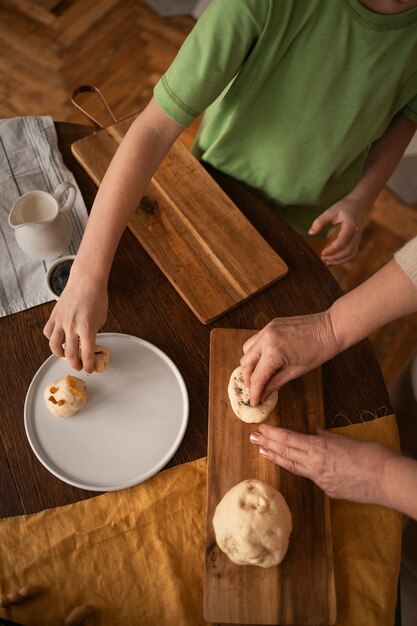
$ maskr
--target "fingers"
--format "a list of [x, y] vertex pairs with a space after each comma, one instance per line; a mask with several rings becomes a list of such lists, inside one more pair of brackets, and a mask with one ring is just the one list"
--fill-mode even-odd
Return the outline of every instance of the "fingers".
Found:
[[[250, 388], [250, 394], [251, 406], [257, 406], [260, 401], [260, 397], [264, 387], [265, 383], [268, 379], [264, 380], [258, 377], [254, 377], [255, 369], [259, 374], [259, 368], [263, 369], [264, 358], [262, 354], [262, 347], [259, 341], [252, 341], [248, 348], [248, 342], [245, 343], [243, 347], [245, 353], [240, 362], [242, 370], [244, 382], [246, 387]], [[259, 343], [259, 347], [255, 345]]]
[[80, 353], [82, 365], [86, 372], [91, 373], [94, 371], [94, 352], [96, 343], [95, 340], [95, 334], [84, 333], [80, 338]]
[[308, 461], [308, 452], [310, 445], [309, 441], [311, 436], [293, 432], [289, 430], [263, 425], [259, 427], [259, 432], [251, 434], [250, 441], [260, 447], [259, 452], [269, 460], [294, 473], [301, 475], [307, 475], [306, 465]]
[[61, 358], [66, 358], [70, 366], [78, 371], [84, 368], [86, 372], [90, 373], [94, 371], [95, 333], [85, 332], [81, 335], [73, 331], [66, 332], [63, 327], [56, 323], [51, 316], [46, 324], [43, 331], [44, 335], [49, 339], [49, 347], [54, 355]]
[[56, 324], [49, 319], [48, 325], [48, 329], [45, 325], [44, 333], [49, 339], [49, 346], [53, 354], [58, 357], [64, 357], [64, 350], [63, 345], [65, 341], [65, 335], [63, 329], [59, 328]]
[[57, 357], [65, 357], [72, 368], [78, 370], [82, 370], [82, 364], [79, 352], [79, 338], [77, 334], [73, 332], [66, 332], [63, 326], [56, 322], [54, 315], [53, 314], [44, 327], [44, 334], [49, 340], [49, 346], [53, 354]]
[[49, 340], [49, 346], [53, 354], [57, 357], [63, 357], [67, 359], [69, 363], [74, 369], [78, 370], [82, 369], [82, 364], [79, 355], [79, 339], [77, 335], [70, 333], [66, 334], [63, 328], [51, 317], [45, 325], [43, 333]]
[[364, 214], [364, 209], [357, 202], [347, 198], [344, 198], [318, 216], [313, 222], [308, 232], [311, 235], [316, 235], [326, 226], [330, 225], [337, 226], [339, 230], [335, 238], [331, 237], [332, 241], [323, 251], [321, 257], [323, 261], [328, 265], [337, 265], [349, 261], [356, 255], [361, 237], [362, 225]]
[[244, 356], [240, 359], [240, 364], [242, 368], [244, 382], [247, 387], [250, 387], [251, 377], [257, 363], [261, 357], [261, 345], [260, 341], [264, 332], [265, 328], [260, 331], [248, 339], [243, 345], [243, 350]]
[[282, 351], [279, 347], [279, 334], [274, 328], [274, 322], [277, 320], [271, 320], [262, 330], [245, 342], [243, 348], [244, 354], [240, 360], [245, 384], [250, 390], [250, 402], [252, 407], [256, 406], [260, 403], [261, 399], [266, 399], [272, 391], [277, 390], [284, 383], [276, 376], [284, 367], [285, 363], [285, 359]]
[[348, 234], [345, 229], [344, 234], [341, 229], [339, 234], [335, 240], [329, 245], [324, 248], [322, 252], [322, 257], [334, 257], [348, 254], [352, 251], [356, 242], [356, 238], [355, 236], [357, 231], [349, 229]]
[[261, 424], [259, 427], [260, 436], [265, 438], [265, 442], [268, 441], [273, 442], [277, 445], [281, 446], [285, 446], [289, 448], [295, 448], [307, 452], [315, 436], [296, 432], [291, 430], [265, 424]]
[[331, 254], [339, 252], [347, 247], [352, 244], [355, 240], [359, 238], [359, 228], [355, 223], [343, 221], [341, 225], [340, 229], [336, 237], [323, 251], [323, 253]]
[[325, 225], [331, 222], [331, 217], [328, 212], [329, 211], [325, 211], [325, 212], [315, 219], [312, 224], [308, 232], [308, 234], [313, 235], [315, 235], [319, 233]]
[[333, 498], [341, 498], [361, 502], [383, 503], [384, 487], [380, 484], [386, 462], [395, 453], [374, 442], [359, 441], [346, 437], [337, 435], [318, 428], [315, 435], [307, 435], [263, 424], [257, 432], [251, 434], [250, 441], [259, 447], [259, 453], [265, 458], [295, 474], [311, 479], [328, 495]]
[[65, 340], [64, 355], [66, 359], [72, 368], [77, 370], [81, 370], [83, 366], [80, 356], [79, 345], [79, 339], [78, 335], [72, 332], [65, 335]]
[[302, 466], [294, 459], [267, 448], [262, 447], [258, 450], [260, 454], [277, 465], [289, 471], [294, 474], [299, 475], [305, 476], [305, 472]]
[[278, 391], [289, 381], [297, 377], [294, 368], [286, 367], [282, 369], [278, 369], [277, 373], [271, 377], [265, 385], [261, 384], [251, 383], [250, 392], [250, 396], [251, 406], [256, 406], [260, 403], [265, 402], [274, 391]]
[[277, 388], [273, 383], [272, 385], [272, 389], [267, 393], [265, 387], [267, 383], [272, 383], [271, 379], [277, 371], [277, 368], [272, 363], [268, 363], [265, 359], [260, 359], [257, 364], [250, 378], [250, 402], [252, 407], [256, 406], [261, 402], [261, 397], [267, 398], [271, 392]]
[[278, 390], [287, 382], [291, 379], [291, 375], [285, 367], [283, 361], [280, 363], [276, 360], [280, 354], [275, 355], [274, 360], [268, 355], [268, 350], [261, 354], [254, 351], [254, 354], [246, 361], [243, 357], [244, 363], [243, 371], [246, 373], [248, 383], [244, 382], [250, 388], [250, 403], [252, 407], [256, 407], [261, 401], [265, 401], [273, 391]]
[[85, 334], [80, 338], [77, 333], [70, 333], [66, 334], [62, 329], [52, 334], [49, 344], [52, 352], [55, 356], [64, 357], [72, 368], [79, 371], [83, 369], [88, 373], [92, 373], [94, 369], [95, 334], [91, 335]]
[[89, 373], [94, 370], [94, 354], [96, 334], [106, 321], [108, 302], [107, 290], [104, 284], [89, 280], [76, 280], [71, 284], [71, 277], [74, 277], [73, 266], [69, 280], [53, 310], [50, 318], [45, 325], [44, 334], [48, 337], [51, 350], [53, 354], [59, 357], [65, 356], [70, 366], [77, 370], [84, 368]]
[[340, 265], [347, 262], [352, 260], [356, 255], [358, 248], [357, 244], [353, 247], [350, 247], [340, 252], [339, 254], [325, 255], [322, 254], [322, 260], [326, 265], [331, 266], [336, 265]]
[[350, 261], [355, 257], [356, 253], [348, 253], [350, 254], [343, 255], [337, 256], [339, 257], [323, 258], [322, 260], [325, 265], [329, 267], [340, 265], [342, 265], [349, 262]]
[[44, 327], [43, 332], [44, 335], [49, 339], [50, 339], [54, 329], [55, 323], [53, 320], [52, 315], [48, 320]]
[[262, 334], [262, 330], [257, 333], [248, 339], [243, 345], [243, 353], [246, 354], [259, 340]]
[[301, 376], [305, 372], [304, 368], [297, 366], [293, 366], [287, 365], [278, 371], [269, 381], [265, 386], [261, 395], [261, 401], [264, 402], [269, 396], [273, 391], [278, 391], [286, 384], [290, 381]]
[[249, 388], [251, 387], [251, 378], [254, 371], [258, 363], [261, 358], [261, 352], [255, 347], [246, 352], [242, 358], [241, 357], [240, 364], [242, 369], [243, 377], [245, 385]]
[[[354, 258], [358, 250], [360, 239], [360, 234], [355, 230], [346, 245], [342, 242], [338, 238], [329, 246], [323, 250], [321, 257], [324, 263], [330, 266], [333, 265], [337, 265], [348, 262]], [[337, 247], [333, 246], [337, 243]]]
[[[281, 372], [279, 372], [273, 376], [261, 391], [259, 402], [265, 402], [268, 398], [274, 391], [278, 391], [283, 385], [284, 383], [282, 380]], [[251, 391], [251, 399], [253, 395]]]

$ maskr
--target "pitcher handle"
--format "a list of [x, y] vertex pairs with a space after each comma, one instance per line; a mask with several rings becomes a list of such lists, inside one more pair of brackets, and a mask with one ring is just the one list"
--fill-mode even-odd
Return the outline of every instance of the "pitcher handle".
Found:
[[72, 183], [64, 181], [57, 187], [53, 195], [59, 205], [62, 197], [65, 192], [69, 189], [69, 192], [67, 200], [63, 206], [59, 207], [62, 212], [66, 213], [70, 210], [74, 203], [76, 194], [76, 188]]

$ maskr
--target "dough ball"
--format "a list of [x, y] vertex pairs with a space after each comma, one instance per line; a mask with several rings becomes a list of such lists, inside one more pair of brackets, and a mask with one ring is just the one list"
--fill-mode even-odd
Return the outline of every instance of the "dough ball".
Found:
[[259, 480], [252, 479], [242, 481], [230, 489], [224, 496], [216, 508], [213, 519], [216, 541], [219, 547], [229, 558], [232, 562], [238, 565], [255, 565], [266, 568], [279, 564], [283, 559], [287, 551], [290, 536], [292, 529], [292, 515], [282, 494], [270, 485]]
[[257, 407], [250, 407], [250, 392], [248, 387], [244, 383], [242, 368], [240, 366], [233, 371], [228, 386], [228, 393], [231, 406], [235, 414], [243, 421], [249, 423], [259, 423], [264, 421], [274, 409], [277, 403], [278, 397], [278, 392], [274, 391], [265, 401], [260, 403]]
[[101, 346], [96, 344], [94, 352], [94, 371], [98, 373], [102, 373], [106, 371], [109, 365], [110, 359], [110, 354], [105, 348]]
[[[110, 353], [102, 346], [95, 344], [94, 353], [94, 371], [98, 373], [102, 373], [106, 371], [109, 365], [110, 361]], [[79, 355], [81, 358], [81, 346], [79, 343]], [[62, 345], [65, 353], [66, 344], [64, 342]]]
[[83, 380], [73, 376], [67, 375], [66, 377], [58, 381], [48, 385], [44, 392], [44, 400], [50, 412], [59, 417], [70, 417], [85, 406], [87, 399], [87, 386]]

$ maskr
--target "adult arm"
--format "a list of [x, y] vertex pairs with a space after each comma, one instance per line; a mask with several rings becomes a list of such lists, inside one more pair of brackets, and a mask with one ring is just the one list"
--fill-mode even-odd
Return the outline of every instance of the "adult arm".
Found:
[[[284, 318], [288, 324], [281, 325], [279, 320], [266, 332], [268, 327], [248, 342], [243, 360], [247, 359], [246, 377], [252, 370], [251, 400], [254, 405], [261, 394], [267, 395], [268, 388], [273, 389], [317, 365], [358, 341], [383, 324], [417, 310], [417, 236], [396, 253], [395, 258], [362, 285], [337, 300], [330, 309], [322, 314], [293, 318]], [[384, 505], [417, 519], [417, 461], [398, 455], [381, 445], [347, 438], [318, 429], [315, 435], [307, 435], [268, 425], [260, 425], [257, 432], [251, 434], [250, 441], [259, 447], [259, 452], [267, 459], [298, 475], [310, 478], [331, 497]], [[280, 351], [293, 359], [298, 356], [298, 374], [290, 362], [277, 375], [273, 373]], [[281, 341], [280, 347], [272, 346], [269, 339]], [[259, 365], [260, 376], [257, 380], [255, 375]], [[263, 388], [264, 381], [269, 379], [268, 384]], [[268, 363], [267, 356], [273, 360]]]
[[383, 505], [396, 510], [417, 519], [417, 461], [400, 456], [383, 446], [372, 442], [359, 441], [330, 433], [318, 428], [317, 435], [306, 435], [267, 425], [261, 425], [257, 432], [251, 434], [250, 441], [260, 447], [259, 452], [267, 459], [297, 475], [304, 476], [312, 480], [331, 497]]
[[381, 190], [395, 169], [417, 128], [417, 123], [402, 113], [398, 113], [394, 118], [385, 132], [370, 148], [361, 179], [348, 195], [321, 214], [312, 224], [309, 233], [314, 235], [319, 233], [326, 225], [339, 226], [339, 231], [336, 237], [322, 252], [321, 256], [323, 261], [329, 266], [343, 263], [351, 259], [356, 255], [363, 231], [365, 219]]
[[243, 347], [244, 354], [241, 360], [245, 383], [250, 389], [251, 405], [256, 406], [261, 399], [291, 380], [316, 367], [367, 336], [375, 330], [393, 320], [411, 313], [417, 310], [417, 236], [402, 248], [391, 261], [361, 285], [340, 298], [327, 310], [318, 314], [274, 319], [262, 330], [247, 341]]
[[[76, 369], [83, 367], [88, 372], [93, 371], [95, 335], [107, 316], [107, 283], [114, 254], [125, 227], [144, 194], [150, 179], [169, 149], [183, 129], [162, 111], [153, 99], [133, 123], [118, 149], [104, 177], [94, 202], [80, 247], [72, 267], [68, 282], [44, 328], [44, 334], [48, 337], [51, 350], [57, 356], [64, 356], [63, 346], [65, 342], [65, 355], [70, 365]], [[79, 342], [81, 346], [81, 355], [79, 355]]]

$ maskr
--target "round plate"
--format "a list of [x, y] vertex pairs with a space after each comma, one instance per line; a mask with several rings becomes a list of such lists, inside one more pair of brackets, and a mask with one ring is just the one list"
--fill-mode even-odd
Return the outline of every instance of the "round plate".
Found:
[[[114, 333], [102, 333], [97, 336], [97, 342], [110, 352], [110, 366], [106, 372], [89, 374], [72, 370], [65, 359], [52, 356], [47, 359], [34, 376], [27, 393], [24, 410], [25, 428], [29, 442], [37, 458], [53, 475], [74, 486], [92, 491], [112, 491], [132, 486], [144, 481], [159, 471], [172, 457], [181, 443], [188, 421], [188, 394], [181, 374], [165, 353], [150, 343], [134, 336]], [[65, 377], [67, 373], [82, 378], [88, 386], [88, 399], [86, 407], [70, 418], [56, 418], [45, 406], [43, 395], [46, 386]]]

